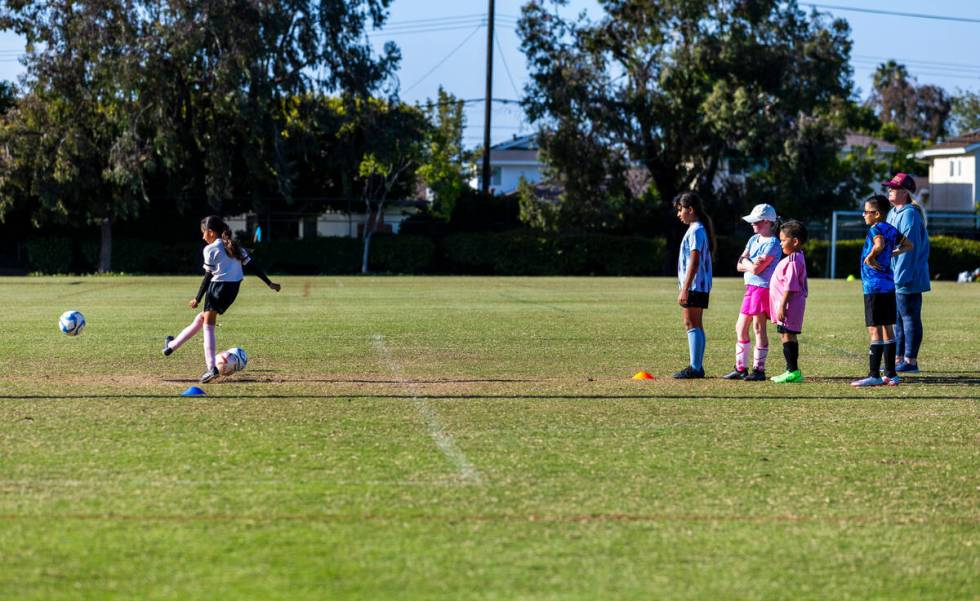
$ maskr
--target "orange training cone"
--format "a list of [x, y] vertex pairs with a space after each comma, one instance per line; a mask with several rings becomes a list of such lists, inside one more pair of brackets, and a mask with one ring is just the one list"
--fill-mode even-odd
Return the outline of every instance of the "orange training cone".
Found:
[[645, 371], [641, 371], [633, 375], [631, 379], [638, 380], [652, 380], [655, 378], [651, 374]]

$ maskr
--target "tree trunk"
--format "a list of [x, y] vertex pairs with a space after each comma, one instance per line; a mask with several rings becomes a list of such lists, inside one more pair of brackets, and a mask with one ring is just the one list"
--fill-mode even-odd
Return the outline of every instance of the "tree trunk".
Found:
[[361, 274], [368, 274], [369, 248], [372, 235], [372, 232], [365, 230], [364, 242], [363, 249], [362, 259]]
[[107, 273], [111, 272], [112, 237], [112, 224], [110, 218], [104, 218], [101, 224], [101, 239], [98, 270], [99, 273]]

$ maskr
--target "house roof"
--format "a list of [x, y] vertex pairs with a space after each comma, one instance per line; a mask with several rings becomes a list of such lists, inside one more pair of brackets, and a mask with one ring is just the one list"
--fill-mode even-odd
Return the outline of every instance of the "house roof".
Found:
[[927, 158], [935, 156], [958, 155], [969, 154], [980, 150], [980, 130], [976, 130], [950, 139], [935, 145], [925, 150], [916, 153], [916, 158]]
[[531, 151], [537, 151], [539, 148], [537, 141], [537, 133], [524, 136], [514, 136], [512, 140], [504, 142], [491, 146], [491, 150], [508, 150]]

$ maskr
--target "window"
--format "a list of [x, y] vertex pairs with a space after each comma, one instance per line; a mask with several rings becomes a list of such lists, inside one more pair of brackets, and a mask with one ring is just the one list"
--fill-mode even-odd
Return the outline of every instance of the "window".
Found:
[[500, 186], [502, 179], [502, 172], [500, 167], [493, 167], [491, 171], [491, 185], [496, 186]]
[[955, 165], [954, 167], [954, 162], [953, 160], [949, 160], [949, 176], [951, 177], [955, 175], [954, 171]]
[[961, 176], [962, 174], [962, 160], [957, 160], [957, 175]]

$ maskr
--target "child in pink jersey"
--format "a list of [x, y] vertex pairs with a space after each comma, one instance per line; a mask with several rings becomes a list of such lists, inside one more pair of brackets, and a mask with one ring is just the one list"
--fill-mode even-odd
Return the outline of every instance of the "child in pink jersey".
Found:
[[786, 256], [778, 263], [770, 281], [770, 309], [772, 321], [777, 324], [777, 331], [781, 334], [783, 350], [787, 365], [786, 372], [770, 379], [777, 383], [795, 383], [803, 381], [803, 375], [798, 365], [799, 351], [797, 336], [801, 333], [808, 290], [806, 266], [803, 254], [801, 250], [807, 239], [807, 231], [803, 224], [795, 220], [789, 220], [781, 226], [779, 234], [781, 249]]

